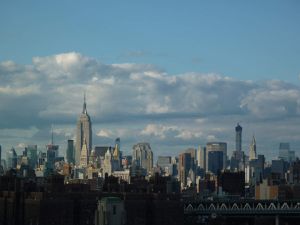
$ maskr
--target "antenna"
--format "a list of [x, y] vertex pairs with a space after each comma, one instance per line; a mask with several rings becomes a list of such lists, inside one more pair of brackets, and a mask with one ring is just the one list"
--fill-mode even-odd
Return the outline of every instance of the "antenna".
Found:
[[84, 98], [83, 109], [83, 113], [86, 114], [87, 114], [86, 103], [86, 93], [84, 90]]
[[54, 141], [53, 128], [53, 123], [51, 126], [51, 142], [52, 146], [54, 142], [53, 139]]

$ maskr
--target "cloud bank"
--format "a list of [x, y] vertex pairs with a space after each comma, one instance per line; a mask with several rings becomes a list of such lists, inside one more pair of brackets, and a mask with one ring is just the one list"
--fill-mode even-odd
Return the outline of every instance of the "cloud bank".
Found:
[[[116, 137], [120, 136], [129, 152], [132, 144], [139, 141], [148, 141], [157, 148], [158, 153], [166, 153], [173, 149], [178, 151], [186, 146], [196, 146], [212, 140], [227, 141], [232, 149], [234, 140], [234, 127], [239, 120], [244, 124], [245, 134], [245, 148], [246, 152], [248, 136], [254, 133], [261, 142], [262, 150], [273, 156], [280, 141], [291, 141], [297, 150], [300, 138], [299, 118], [300, 114], [300, 86], [278, 80], [255, 81], [247, 80], [239, 80], [217, 74], [188, 73], [175, 75], [166, 73], [153, 65], [128, 63], [120, 64], [105, 64], [98, 60], [75, 52], [71, 52], [44, 57], [34, 57], [31, 65], [21, 65], [15, 62], [7, 61], [0, 63], [0, 128], [0, 141], [6, 145], [18, 145], [22, 142], [33, 143], [40, 143], [47, 142], [48, 131], [51, 124], [56, 124], [57, 130], [56, 134], [58, 142], [65, 143], [67, 138], [73, 138], [76, 120], [82, 109], [83, 93], [87, 93], [88, 110], [94, 125], [94, 144], [110, 144]], [[21, 134], [26, 132], [26, 138]], [[30, 130], [32, 135], [27, 135]]]

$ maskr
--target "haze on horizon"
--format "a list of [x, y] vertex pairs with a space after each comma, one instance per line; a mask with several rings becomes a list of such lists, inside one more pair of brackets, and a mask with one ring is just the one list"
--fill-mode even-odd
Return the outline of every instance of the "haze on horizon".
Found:
[[134, 1], [130, 3], [107, 3], [93, 1], [89, 4], [57, 1], [43, 3], [28, 1], [22, 3], [0, 2], [0, 118], [0, 144], [6, 152], [12, 145], [20, 151], [26, 144], [38, 144], [42, 151], [50, 139], [50, 126], [54, 124], [55, 140], [64, 154], [67, 139], [73, 138], [77, 119], [82, 109], [83, 92], [87, 92], [87, 108], [93, 122], [94, 144], [111, 146], [116, 137], [121, 137], [123, 151], [130, 153], [133, 144], [142, 141], [150, 142], [155, 155], [174, 155], [188, 147], [197, 147], [209, 141], [227, 141], [229, 156], [234, 148], [234, 127], [238, 121], [243, 127], [243, 150], [248, 153], [251, 137], [255, 134], [258, 146], [257, 153], [266, 155], [269, 160], [277, 156], [279, 142], [289, 142], [298, 156], [300, 152], [300, 94], [299, 77], [300, 73], [299, 14], [300, 4], [296, 1], [254, 1], [246, 4], [236, 1], [192, 2], [188, 4], [183, 2], [176, 4], [169, 1], [145, 3]]

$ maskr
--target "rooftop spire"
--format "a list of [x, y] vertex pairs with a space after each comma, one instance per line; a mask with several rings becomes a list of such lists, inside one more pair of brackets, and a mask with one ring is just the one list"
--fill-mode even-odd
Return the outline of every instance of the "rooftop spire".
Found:
[[53, 123], [51, 126], [51, 144], [53, 145], [54, 140], [53, 142], [54, 139], [53, 132]]
[[87, 114], [86, 103], [86, 94], [84, 91], [84, 98], [83, 111], [84, 114]]
[[256, 142], [254, 134], [253, 133], [252, 144], [255, 145], [256, 145]]

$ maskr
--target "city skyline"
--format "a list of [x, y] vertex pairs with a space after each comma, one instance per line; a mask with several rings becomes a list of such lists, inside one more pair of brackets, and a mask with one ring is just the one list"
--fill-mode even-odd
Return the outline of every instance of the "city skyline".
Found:
[[235, 149], [235, 136], [234, 127], [239, 121], [243, 129], [243, 150], [247, 154], [254, 133], [257, 143], [257, 154], [264, 154], [268, 159], [277, 158], [280, 142], [288, 142], [297, 155], [300, 150], [300, 85], [299, 81], [300, 69], [298, 61], [300, 52], [298, 43], [299, 29], [299, 3], [295, 1], [286, 2], [276, 1], [253, 2], [246, 4], [233, 1], [229, 3], [212, 3], [207, 1], [172, 4], [168, 2], [135, 3], [129, 4], [92, 2], [88, 5], [81, 3], [52, 2], [42, 4], [29, 1], [16, 7], [14, 3], [0, 2], [0, 23], [2, 28], [0, 38], [0, 143], [4, 153], [14, 146], [19, 154], [27, 144], [37, 144], [42, 151], [50, 139], [50, 126], [54, 124], [55, 143], [60, 145], [60, 152], [66, 151], [68, 139], [75, 139], [76, 122], [82, 107], [82, 95], [86, 91], [90, 115], [93, 123], [93, 145], [113, 145], [115, 138], [121, 137], [123, 151], [130, 153], [133, 145], [139, 142], [149, 142], [155, 155], [175, 155], [187, 148], [202, 146], [211, 141], [227, 142], [229, 157]]

